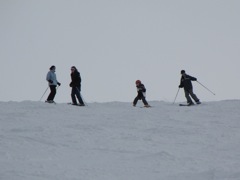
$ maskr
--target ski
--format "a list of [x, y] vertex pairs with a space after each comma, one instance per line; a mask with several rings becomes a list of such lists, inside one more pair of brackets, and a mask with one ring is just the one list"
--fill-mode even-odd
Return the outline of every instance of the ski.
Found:
[[69, 103], [68, 103], [66, 104], [74, 106], [80, 106], [81, 107], [86, 105], [75, 104]]
[[179, 104], [179, 106], [193, 106], [195, 104], [190, 105], [186, 104]]
[[54, 105], [58, 104], [54, 101], [47, 101], [46, 99], [45, 103], [50, 104], [56, 104]]
[[197, 104], [192, 103], [194, 104], [179, 104], [179, 106], [187, 106], [200, 105], [202, 103], [200, 102], [195, 103]]
[[139, 108], [152, 108], [152, 106], [142, 106]]

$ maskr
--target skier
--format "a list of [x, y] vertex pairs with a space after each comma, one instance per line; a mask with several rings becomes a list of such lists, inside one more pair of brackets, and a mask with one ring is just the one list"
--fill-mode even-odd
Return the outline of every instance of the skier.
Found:
[[44, 102], [51, 103], [55, 103], [54, 100], [54, 98], [56, 94], [56, 89], [57, 85], [59, 86], [62, 84], [58, 82], [57, 79], [55, 72], [56, 68], [53, 64], [50, 68], [48, 73], [47, 74], [46, 79], [48, 82], [50, 89], [50, 93], [46, 101]]
[[146, 89], [144, 85], [142, 84], [140, 80], [138, 80], [135, 82], [136, 84], [138, 94], [134, 100], [133, 102], [133, 106], [137, 106], [136, 105], [138, 101], [138, 100], [142, 100], [144, 104], [144, 107], [150, 107], [150, 106], [146, 100]]
[[192, 81], [197, 81], [197, 78], [191, 76], [186, 74], [185, 70], [181, 70], [181, 76], [182, 74], [181, 78], [179, 88], [184, 88], [185, 96], [187, 100], [187, 105], [194, 105], [194, 104], [191, 98], [192, 97], [197, 104], [201, 104], [200, 100], [197, 97], [193, 92], [193, 88], [191, 80]]
[[79, 105], [80, 106], [85, 106], [85, 105], [82, 99], [80, 94], [81, 88], [81, 78], [80, 74], [75, 66], [72, 66], [71, 69], [71, 80], [72, 80], [70, 84], [68, 85], [71, 87], [72, 87], [71, 95], [72, 101], [72, 105], [78, 105], [77, 102], [76, 98], [76, 96], [80, 104]]

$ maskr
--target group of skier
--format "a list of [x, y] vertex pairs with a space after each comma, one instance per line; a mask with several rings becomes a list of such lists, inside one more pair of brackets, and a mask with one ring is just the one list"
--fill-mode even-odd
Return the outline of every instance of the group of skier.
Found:
[[[201, 103], [197, 96], [194, 94], [193, 89], [192, 82], [190, 81], [197, 81], [197, 78], [191, 76], [187, 74], [186, 74], [185, 70], [181, 70], [181, 76], [179, 88], [184, 88], [185, 96], [187, 100], [187, 105], [189, 106], [194, 105], [193, 100], [197, 103], [195, 104], [201, 104]], [[146, 100], [146, 89], [144, 85], [145, 84], [142, 84], [140, 80], [138, 80], [135, 82], [136, 84], [138, 94], [137, 95], [133, 102], [133, 106], [137, 106], [136, 105], [138, 101], [138, 100], [142, 100], [144, 107], [151, 107]], [[191, 98], [192, 96], [192, 100]]]
[[[71, 68], [71, 72], [70, 77], [71, 75], [71, 81], [69, 85], [72, 89], [71, 94], [72, 101], [72, 105], [86, 106], [85, 105], [80, 94], [81, 90], [81, 77], [79, 72], [75, 66], [72, 66]], [[54, 66], [55, 65], [51, 66], [48, 73], [47, 72], [46, 80], [48, 81], [50, 89], [50, 93], [46, 101], [44, 102], [51, 103], [55, 103], [54, 100], [54, 98], [56, 94], [56, 89], [57, 85], [60, 86], [61, 84], [62, 83], [58, 82], [55, 71], [56, 71], [56, 67]], [[76, 98], [78, 99], [79, 103], [78, 105]]]
[[[71, 66], [71, 72], [70, 77], [71, 75], [71, 81], [69, 85], [72, 89], [71, 94], [72, 103], [70, 104], [74, 105], [85, 106], [81, 96], [81, 77], [79, 72], [75, 66]], [[186, 74], [185, 70], [181, 70], [181, 76], [179, 88], [184, 88], [184, 91], [188, 106], [194, 105], [193, 99], [194, 100], [196, 104], [201, 104], [200, 100], [198, 98], [194, 93], [193, 91], [193, 87], [191, 81], [197, 81], [197, 78], [191, 76], [187, 74]], [[55, 65], [51, 66], [48, 73], [47, 74], [46, 79], [48, 82], [50, 89], [50, 93], [46, 101], [44, 102], [50, 103], [54, 103], [54, 98], [56, 94], [56, 90], [57, 86], [60, 86], [61, 84], [57, 79], [55, 71], [56, 71], [56, 67], [54, 66]], [[136, 80], [135, 84], [136, 84], [137, 91], [137, 95], [134, 99], [133, 104], [135, 107], [138, 101], [138, 100], [142, 100], [144, 107], [151, 107], [148, 103], [146, 99], [146, 89], [144, 85], [140, 80]], [[77, 99], [78, 101], [80, 103], [77, 103]]]

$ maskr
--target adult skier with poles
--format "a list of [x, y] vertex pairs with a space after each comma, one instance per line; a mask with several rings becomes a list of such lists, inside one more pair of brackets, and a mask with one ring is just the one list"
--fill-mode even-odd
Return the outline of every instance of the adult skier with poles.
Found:
[[[191, 76], [186, 74], [185, 70], [181, 70], [181, 76], [182, 74], [181, 78], [179, 88], [184, 88], [185, 96], [187, 100], [187, 104], [188, 106], [193, 105], [194, 105], [193, 101], [192, 101], [193, 98], [194, 100], [197, 104], [201, 104], [200, 100], [198, 98], [194, 93], [193, 91], [193, 87], [191, 81], [197, 81], [197, 78]], [[192, 96], [192, 99], [191, 98]]]
[[[71, 69], [71, 84], [70, 82], [69, 86], [72, 87], [71, 95], [72, 101], [72, 105], [74, 105], [85, 106], [85, 105], [81, 97], [80, 90], [81, 92], [81, 77], [79, 72], [75, 66], [72, 66]], [[80, 104], [77, 103], [76, 96], [78, 100]]]
[[57, 81], [56, 73], [55, 72], [56, 68], [53, 64], [50, 68], [48, 73], [47, 74], [46, 79], [48, 82], [50, 89], [50, 93], [46, 101], [44, 102], [51, 103], [55, 103], [54, 100], [56, 93], [56, 89], [57, 85], [60, 86], [61, 84], [61, 83]]

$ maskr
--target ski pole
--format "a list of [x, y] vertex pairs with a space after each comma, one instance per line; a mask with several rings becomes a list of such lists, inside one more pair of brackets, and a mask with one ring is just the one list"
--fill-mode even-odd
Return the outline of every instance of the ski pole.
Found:
[[178, 88], [178, 90], [173, 103], [174, 104], [178, 95], [180, 88]]
[[41, 101], [43, 97], [47, 91], [49, 87], [49, 85], [43, 94], [39, 101]]
[[210, 90], [205, 86], [198, 81], [197, 80], [198, 83], [210, 92], [214, 95], [216, 94]]

